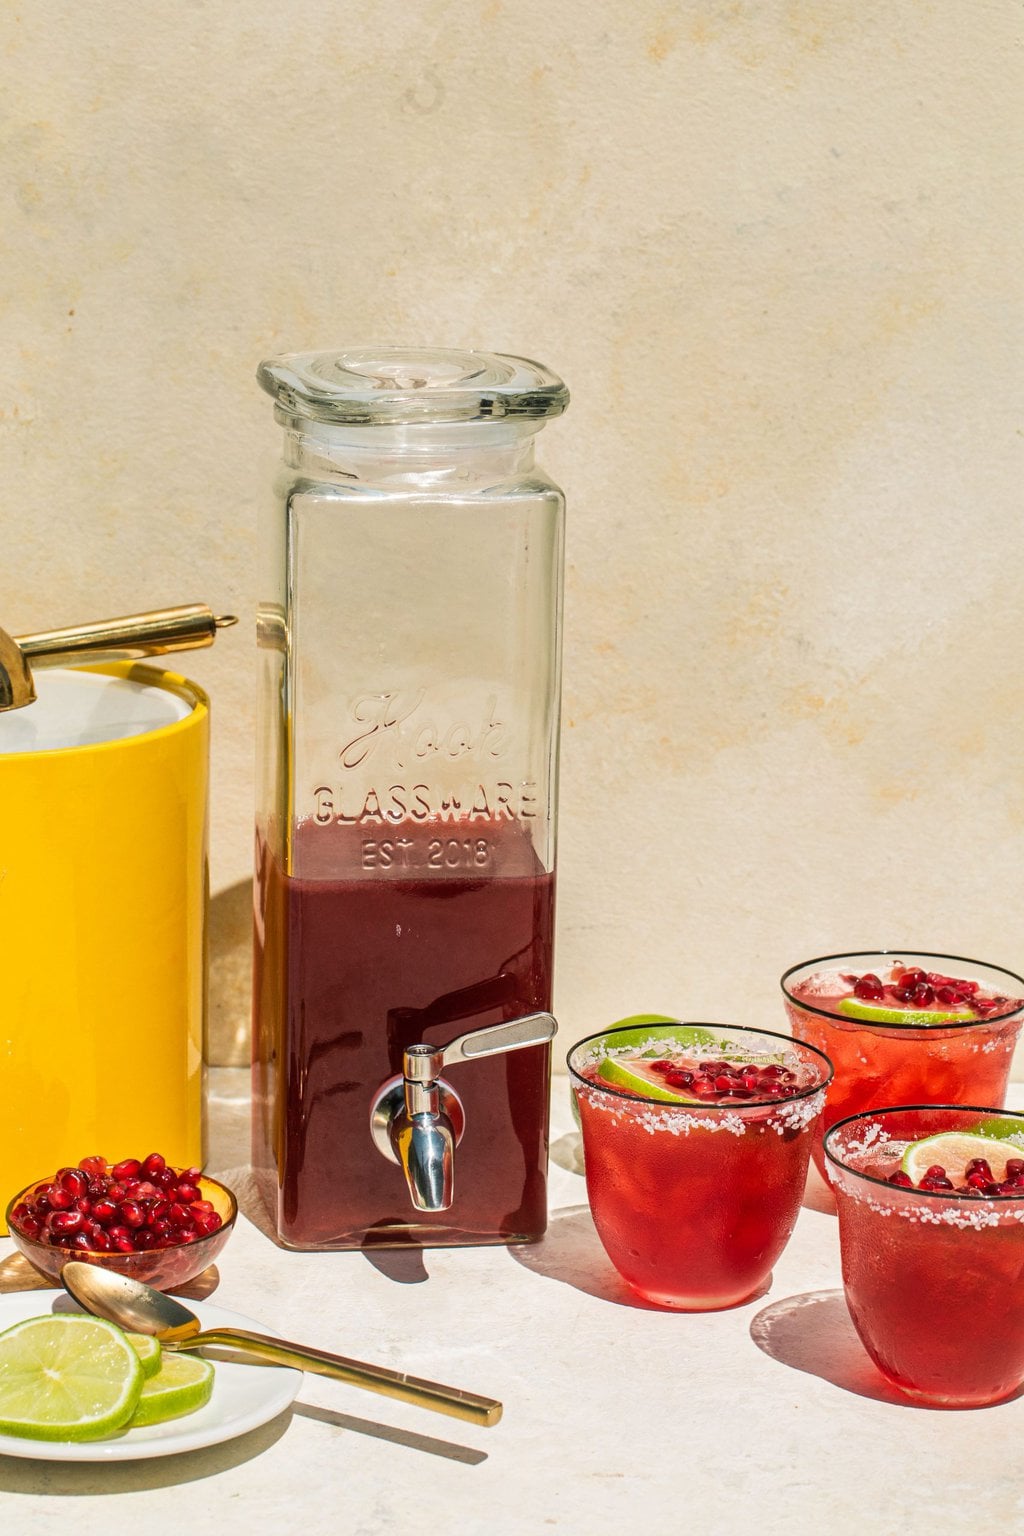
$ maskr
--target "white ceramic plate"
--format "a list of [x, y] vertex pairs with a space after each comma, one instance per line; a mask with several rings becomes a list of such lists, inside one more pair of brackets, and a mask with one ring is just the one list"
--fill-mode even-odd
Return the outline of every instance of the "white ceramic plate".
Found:
[[[302, 1372], [287, 1368], [216, 1360], [213, 1396], [203, 1408], [182, 1418], [127, 1431], [108, 1439], [88, 1442], [42, 1441], [0, 1434], [0, 1454], [32, 1459], [101, 1462], [149, 1458], [190, 1451], [232, 1439], [270, 1421], [291, 1404], [302, 1381]], [[63, 1289], [0, 1294], [0, 1331], [26, 1319], [58, 1310], [74, 1309]], [[269, 1333], [273, 1331], [248, 1318], [210, 1304], [188, 1302], [205, 1327], [232, 1326]]]

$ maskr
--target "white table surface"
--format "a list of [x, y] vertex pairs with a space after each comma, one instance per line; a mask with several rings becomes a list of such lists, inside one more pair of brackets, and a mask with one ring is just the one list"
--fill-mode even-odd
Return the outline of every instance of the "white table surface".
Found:
[[[0, 1458], [0, 1530], [6, 1536], [74, 1530], [75, 1535], [296, 1532], [298, 1536], [374, 1536], [380, 1532], [542, 1533], [732, 1533], [875, 1532], [895, 1536], [1007, 1533], [1024, 1527], [1024, 1483], [1019, 1476], [1024, 1400], [969, 1412], [932, 1410], [897, 1401], [874, 1371], [849, 1324], [841, 1293], [836, 1223], [815, 1183], [766, 1296], [729, 1312], [686, 1316], [646, 1308], [631, 1297], [606, 1261], [590, 1220], [564, 1077], [555, 1081], [550, 1230], [538, 1246], [397, 1253], [296, 1254], [281, 1250], [244, 1216], [220, 1260], [215, 1301], [293, 1338], [498, 1397], [506, 1407], [499, 1426], [483, 1430], [308, 1375], [290, 1412], [233, 1442], [185, 1455], [105, 1466]], [[248, 1141], [246, 1072], [221, 1069], [210, 1073], [210, 1169], [216, 1173], [245, 1166]], [[25, 1287], [25, 1268], [6, 1238], [0, 1241], [0, 1291]]]

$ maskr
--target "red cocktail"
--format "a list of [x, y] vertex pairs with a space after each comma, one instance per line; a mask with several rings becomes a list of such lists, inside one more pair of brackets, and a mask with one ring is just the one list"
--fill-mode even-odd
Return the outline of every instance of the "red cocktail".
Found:
[[983, 1406], [1014, 1394], [1024, 1381], [1024, 1311], [1018, 1294], [1024, 1266], [1024, 1117], [996, 1109], [944, 1105], [887, 1109], [846, 1118], [825, 1134], [825, 1151], [837, 1203], [845, 1292], [853, 1323], [872, 1360], [890, 1382], [913, 1397], [942, 1406]]
[[597, 1230], [609, 1258], [629, 1285], [648, 1301], [684, 1310], [711, 1310], [735, 1305], [761, 1292], [793, 1229], [805, 1183], [813, 1129], [821, 1112], [831, 1067], [822, 1052], [779, 1035], [724, 1026], [643, 1023], [590, 1037], [575, 1046], [568, 1059], [583, 1135], [588, 1194]]
[[816, 1165], [825, 1173], [820, 1136], [838, 1119], [875, 1106], [917, 1103], [1002, 1103], [1024, 1011], [1024, 979], [1008, 971], [972, 960], [922, 952], [875, 951], [820, 958], [789, 969], [780, 981], [793, 1034], [827, 1053], [836, 1069], [814, 1150]]

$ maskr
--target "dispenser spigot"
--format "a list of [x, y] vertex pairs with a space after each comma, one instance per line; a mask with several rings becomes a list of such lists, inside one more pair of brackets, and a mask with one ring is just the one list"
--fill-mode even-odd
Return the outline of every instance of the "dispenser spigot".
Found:
[[403, 1167], [413, 1206], [420, 1211], [441, 1211], [451, 1208], [454, 1192], [455, 1149], [464, 1134], [465, 1110], [457, 1091], [440, 1075], [445, 1067], [484, 1056], [500, 1054], [550, 1041], [558, 1027], [552, 1014], [540, 1012], [464, 1034], [442, 1048], [419, 1042], [404, 1049], [402, 1074], [386, 1080], [375, 1098], [370, 1111], [371, 1135], [380, 1153]]

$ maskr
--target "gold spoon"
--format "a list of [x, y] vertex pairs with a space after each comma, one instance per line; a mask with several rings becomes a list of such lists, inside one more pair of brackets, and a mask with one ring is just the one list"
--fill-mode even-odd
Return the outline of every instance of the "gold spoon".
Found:
[[166, 1349], [187, 1351], [213, 1344], [252, 1355], [268, 1363], [307, 1370], [428, 1409], [485, 1426], [494, 1426], [502, 1415], [502, 1404], [495, 1400], [384, 1368], [242, 1329], [221, 1327], [203, 1330], [198, 1318], [177, 1300], [145, 1284], [85, 1262], [71, 1261], [63, 1266], [60, 1277], [66, 1290], [85, 1310], [130, 1331], [155, 1336]]

